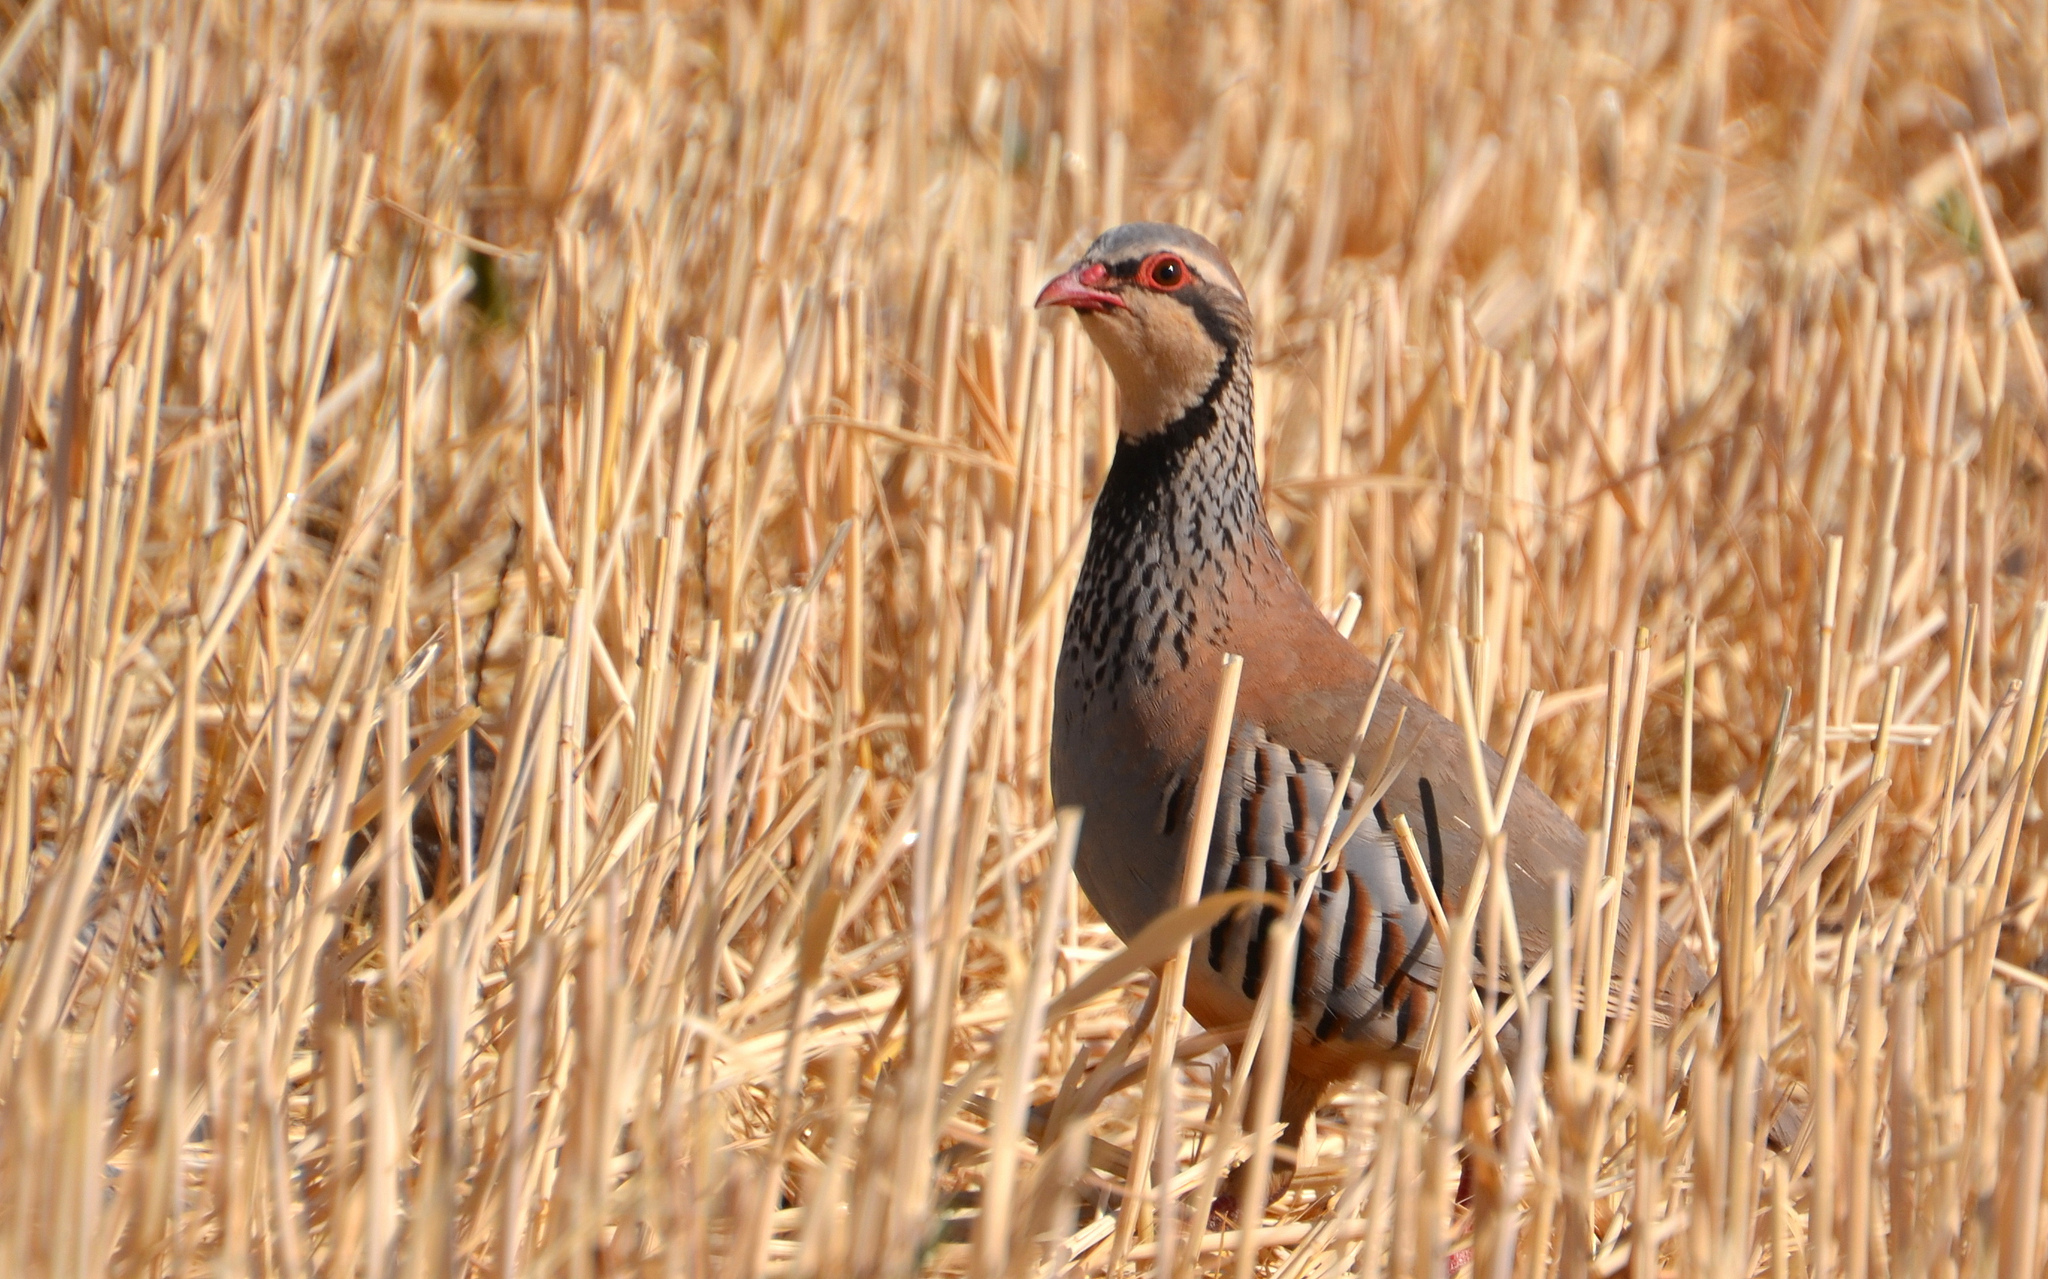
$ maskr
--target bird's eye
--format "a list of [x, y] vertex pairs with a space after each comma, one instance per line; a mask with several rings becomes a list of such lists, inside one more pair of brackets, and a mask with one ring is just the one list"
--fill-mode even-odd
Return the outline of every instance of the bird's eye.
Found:
[[1140, 269], [1140, 282], [1148, 287], [1162, 291], [1172, 291], [1184, 286], [1192, 276], [1182, 259], [1172, 253], [1160, 253], [1147, 260]]

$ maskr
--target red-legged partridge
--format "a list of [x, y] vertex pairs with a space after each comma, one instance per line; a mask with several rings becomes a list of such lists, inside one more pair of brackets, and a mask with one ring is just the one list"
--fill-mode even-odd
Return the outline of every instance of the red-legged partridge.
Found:
[[[1182, 856], [1225, 653], [1243, 654], [1246, 663], [1202, 891], [1247, 887], [1290, 894], [1299, 880], [1378, 669], [1322, 615], [1284, 558], [1267, 523], [1256, 469], [1252, 393], [1252, 320], [1244, 290], [1220, 250], [1180, 226], [1137, 222], [1108, 231], [1040, 294], [1036, 305], [1072, 307], [1118, 383], [1120, 442], [1099, 499], [1058, 662], [1050, 772], [1056, 802], [1085, 810], [1075, 871], [1089, 899], [1119, 937], [1131, 938], [1178, 899]], [[1442, 945], [1389, 826], [1405, 813], [1445, 909], [1455, 911], [1482, 865], [1480, 820], [1461, 730], [1391, 680], [1385, 687], [1344, 803], [1354, 806], [1399, 717], [1404, 761], [1383, 799], [1319, 880], [1303, 921], [1292, 1001], [1296, 1025], [1282, 1107], [1284, 1183], [1292, 1147], [1326, 1087], [1368, 1062], [1414, 1058], [1443, 972]], [[1531, 962], [1548, 951], [1553, 876], [1579, 872], [1587, 843], [1579, 828], [1532, 782], [1517, 782], [1504, 828], [1522, 954]], [[1274, 910], [1230, 917], [1194, 945], [1185, 1001], [1195, 1019], [1213, 1028], [1248, 1022], [1260, 986], [1266, 931]], [[1496, 786], [1503, 761], [1488, 749], [1484, 765]]]

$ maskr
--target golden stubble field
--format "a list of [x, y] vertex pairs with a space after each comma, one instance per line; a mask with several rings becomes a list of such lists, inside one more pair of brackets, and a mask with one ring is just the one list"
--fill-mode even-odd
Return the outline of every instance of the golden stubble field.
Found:
[[[2048, 9], [2038, 0], [1492, 0], [1468, 3], [833, 0], [687, 5], [7, 1], [0, 68], [0, 1271], [10, 1275], [1433, 1274], [1465, 1247], [1481, 1275], [2041, 1275], [2048, 1129], [2042, 848], [2048, 385], [2035, 309], [2048, 269]], [[1199, 1203], [1212, 1160], [1258, 1146], [1215, 1035], [1138, 1019], [1148, 981], [1073, 891], [1044, 777], [1052, 661], [1116, 399], [1075, 324], [1024, 304], [1100, 228], [1139, 215], [1187, 222], [1221, 242], [1253, 292], [1269, 507], [1304, 580], [1369, 649], [1405, 627], [1401, 678], [1499, 747], [1528, 732], [1527, 770], [1616, 855], [1576, 887], [1599, 902], [1608, 870], [1645, 880], [1712, 981], [1689, 1013], [1642, 1017], [1642, 961], [1586, 910], [1567, 958], [1517, 992], [1554, 1030], [1507, 1063], [1484, 1035], [1444, 1034], [1416, 1070], [1368, 1074], [1321, 1112], [1307, 1170], [1252, 1230], [1213, 1231]]]

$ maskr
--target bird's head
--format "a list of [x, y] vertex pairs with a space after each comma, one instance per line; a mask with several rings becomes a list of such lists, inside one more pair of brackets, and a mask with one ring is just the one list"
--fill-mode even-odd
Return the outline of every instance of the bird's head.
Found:
[[1244, 290], [1222, 252], [1208, 240], [1180, 226], [1159, 223], [1129, 223], [1104, 232], [1078, 261], [1044, 287], [1035, 305], [1073, 307], [1086, 333], [1102, 354], [1122, 393], [1119, 427], [1124, 435], [1137, 440], [1166, 428], [1213, 394], [1232, 357], [1251, 340], [1252, 322]]

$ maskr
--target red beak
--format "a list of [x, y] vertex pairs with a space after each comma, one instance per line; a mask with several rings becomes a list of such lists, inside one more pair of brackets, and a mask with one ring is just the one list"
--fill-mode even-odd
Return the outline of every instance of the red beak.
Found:
[[1042, 290], [1035, 303], [1036, 307], [1066, 306], [1081, 312], [1100, 312], [1115, 308], [1125, 308], [1126, 304], [1120, 296], [1100, 287], [1110, 278], [1107, 269], [1101, 263], [1078, 263], [1067, 271], [1051, 280]]

